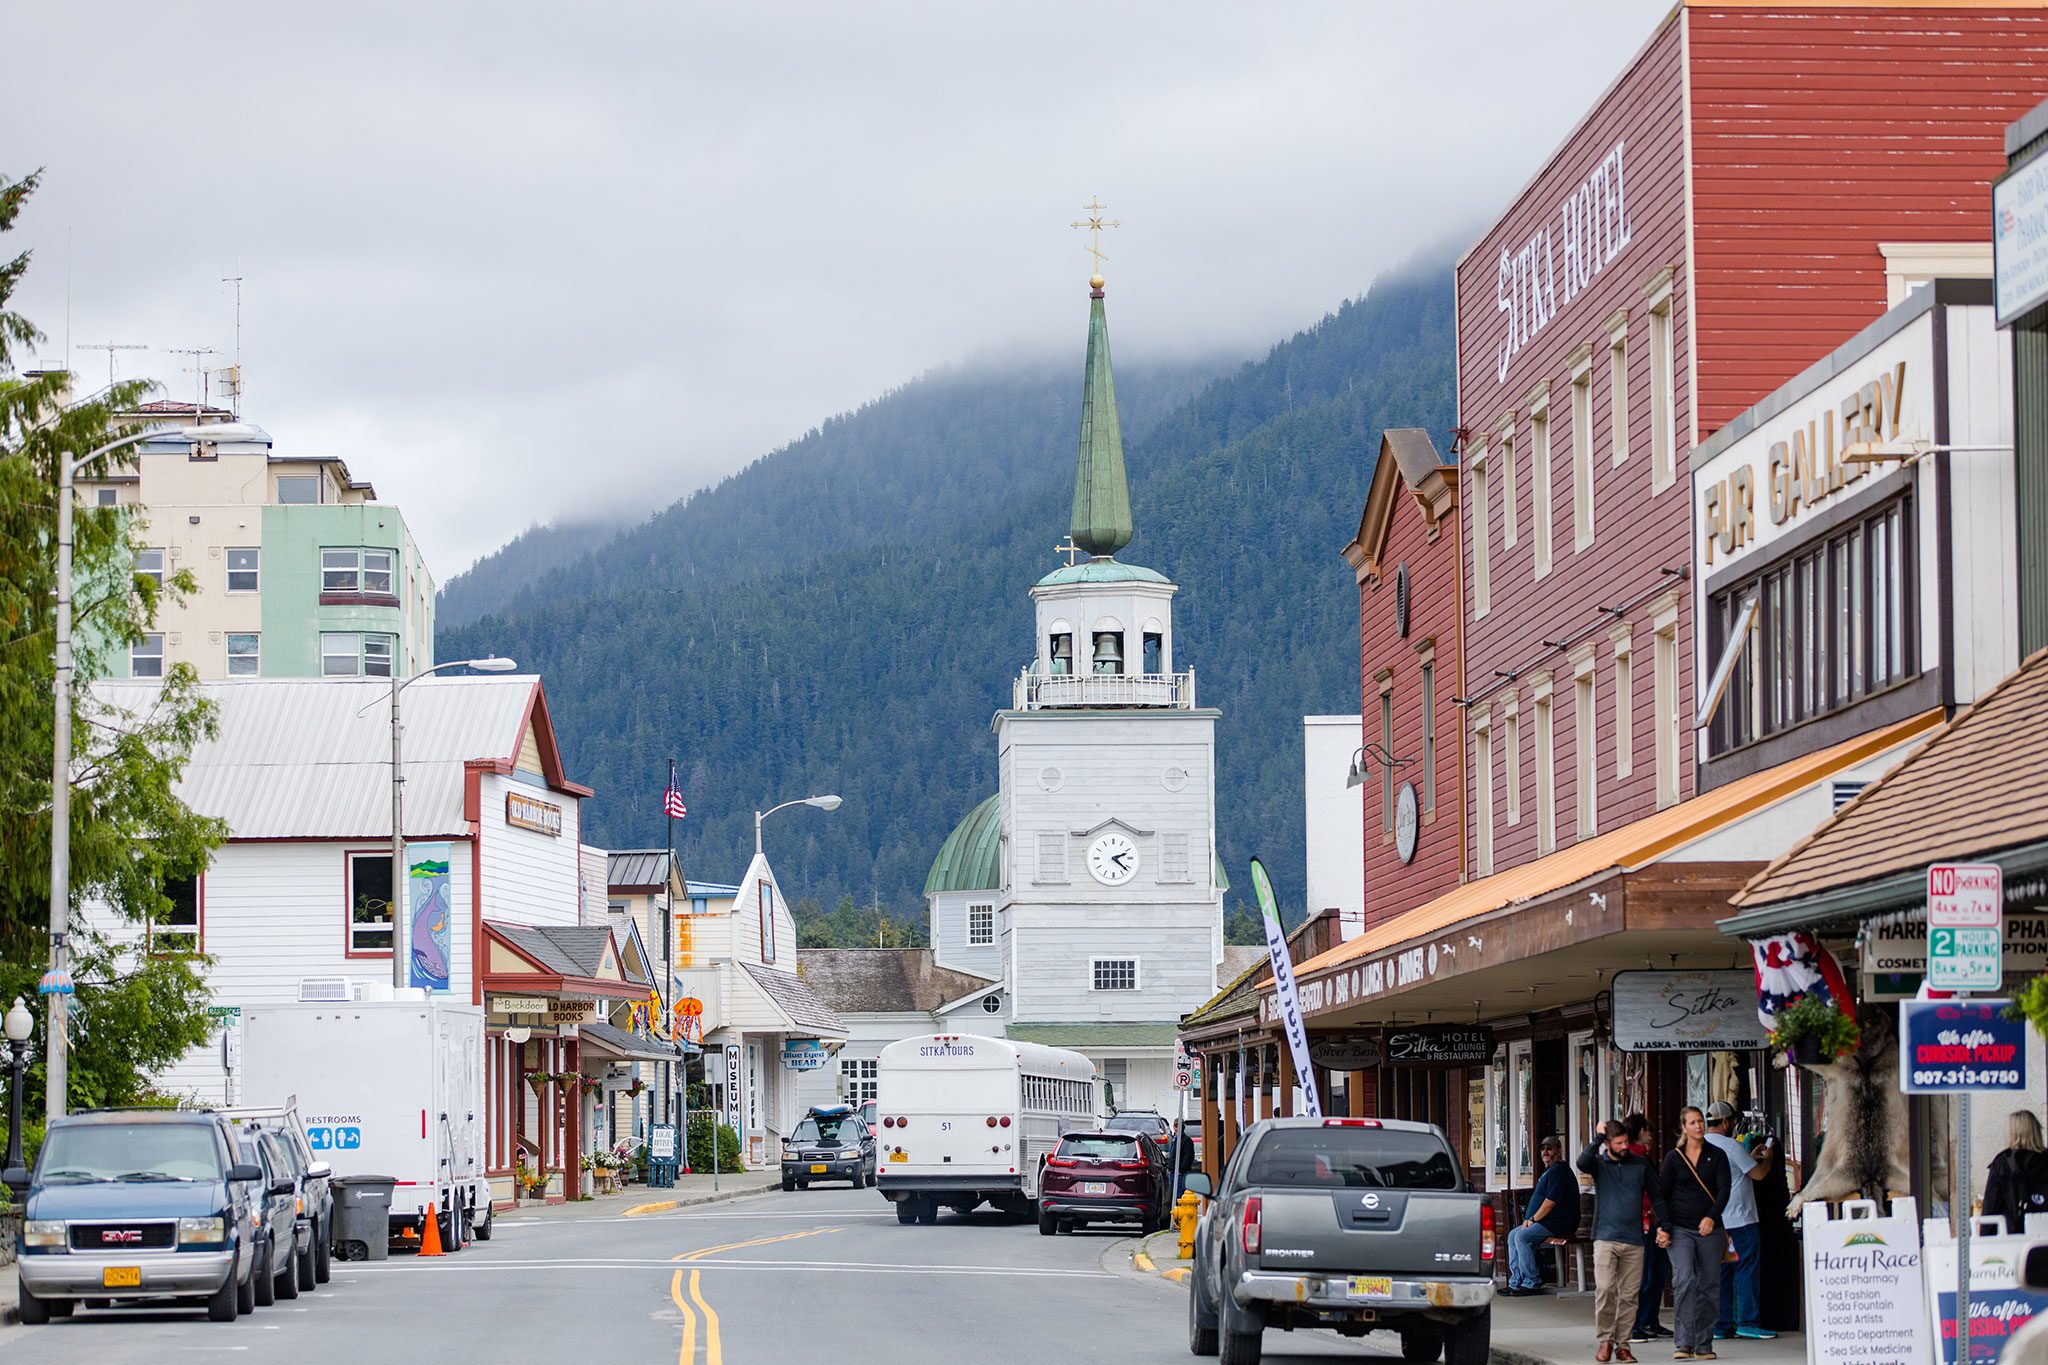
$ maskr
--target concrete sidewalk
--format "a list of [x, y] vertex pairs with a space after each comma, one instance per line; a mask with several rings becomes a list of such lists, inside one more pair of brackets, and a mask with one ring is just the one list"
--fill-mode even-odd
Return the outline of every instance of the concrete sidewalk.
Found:
[[[1545, 1294], [1533, 1297], [1497, 1299], [1493, 1310], [1491, 1348], [1492, 1365], [1589, 1365], [1595, 1352], [1592, 1295], [1583, 1293]], [[1716, 1358], [1737, 1365], [1801, 1365], [1805, 1358], [1804, 1334], [1786, 1333], [1770, 1341], [1738, 1339], [1715, 1342]], [[1192, 1263], [1178, 1258], [1177, 1235], [1170, 1229], [1139, 1240], [1130, 1257], [1135, 1269], [1183, 1283]], [[1631, 1345], [1631, 1350], [1645, 1365], [1670, 1359], [1671, 1345], [1668, 1339]], [[1671, 1314], [1662, 1315], [1667, 1325]]]
[[713, 1190], [713, 1177], [708, 1174], [677, 1175], [674, 1187], [660, 1188], [634, 1184], [619, 1193], [598, 1195], [587, 1199], [556, 1204], [526, 1204], [515, 1210], [499, 1210], [494, 1219], [506, 1223], [599, 1217], [639, 1216], [753, 1195], [780, 1189], [780, 1172], [770, 1175], [757, 1171], [717, 1176], [718, 1190]]

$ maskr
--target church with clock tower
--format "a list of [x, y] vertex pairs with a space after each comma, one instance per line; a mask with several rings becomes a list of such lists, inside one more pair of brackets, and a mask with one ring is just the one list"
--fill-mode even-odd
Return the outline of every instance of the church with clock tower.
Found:
[[1117, 560], [1134, 533], [1108, 346], [1102, 275], [1090, 279], [1091, 300], [1070, 537], [1079, 557], [1030, 587], [1036, 629], [1029, 662], [1013, 681], [1012, 705], [994, 715], [1000, 790], [963, 819], [942, 848], [926, 884], [935, 963], [1001, 982], [981, 1003], [987, 1013], [959, 1028], [1071, 1048], [1094, 1059], [1121, 1110], [1174, 1107], [1173, 1056], [1178, 1020], [1214, 995], [1223, 954], [1223, 896], [1229, 885], [1215, 851], [1215, 709], [1197, 706], [1194, 673], [1176, 660], [1172, 608], [1177, 586], [1155, 570]]

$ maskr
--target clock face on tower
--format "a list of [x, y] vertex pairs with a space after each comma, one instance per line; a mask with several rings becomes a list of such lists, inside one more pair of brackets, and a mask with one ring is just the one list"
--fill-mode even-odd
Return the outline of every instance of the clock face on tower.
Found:
[[1098, 837], [1088, 849], [1087, 861], [1090, 872], [1101, 883], [1108, 886], [1119, 886], [1129, 881], [1138, 870], [1138, 855], [1136, 847], [1129, 838], [1119, 833], [1109, 832]]

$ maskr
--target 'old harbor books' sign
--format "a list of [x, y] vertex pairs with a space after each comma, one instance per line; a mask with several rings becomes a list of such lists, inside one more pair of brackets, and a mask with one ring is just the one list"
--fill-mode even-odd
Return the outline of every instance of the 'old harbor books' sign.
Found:
[[1480, 1066], [1489, 1063], [1494, 1051], [1493, 1035], [1489, 1028], [1474, 1026], [1411, 1029], [1390, 1032], [1385, 1035], [1383, 1048], [1385, 1065], [1416, 1067], [1447, 1067]]
[[1612, 985], [1614, 1044], [1625, 1052], [1691, 1052], [1756, 1049], [1767, 1045], [1768, 1035], [1757, 1014], [1755, 976], [1749, 969], [1696, 971], [1632, 971], [1615, 974]]

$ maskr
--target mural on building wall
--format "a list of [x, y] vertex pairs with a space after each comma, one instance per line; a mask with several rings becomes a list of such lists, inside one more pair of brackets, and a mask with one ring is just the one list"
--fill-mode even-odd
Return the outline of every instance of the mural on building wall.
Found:
[[451, 930], [450, 844], [438, 843], [406, 846], [407, 880], [407, 904], [410, 916], [410, 985], [432, 991], [450, 990]]

